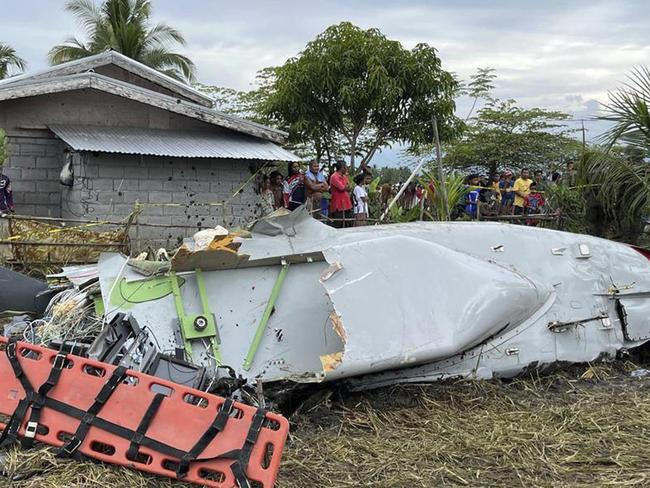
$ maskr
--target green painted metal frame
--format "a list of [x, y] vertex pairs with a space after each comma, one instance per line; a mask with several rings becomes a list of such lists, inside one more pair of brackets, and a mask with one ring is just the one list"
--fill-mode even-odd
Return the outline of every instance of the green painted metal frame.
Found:
[[254, 337], [249, 349], [243, 365], [243, 370], [249, 371], [251, 367], [256, 354], [259, 347], [273, 309], [281, 290], [282, 285], [287, 275], [289, 268], [289, 263], [283, 260], [281, 269], [271, 292], [271, 294], [259, 323]]
[[[184, 342], [184, 347], [187, 359], [192, 361], [192, 345], [191, 341], [197, 339], [210, 339], [214, 358], [218, 366], [222, 364], [221, 352], [219, 346], [218, 333], [216, 323], [214, 316], [210, 310], [204, 279], [201, 269], [197, 268], [195, 271], [196, 282], [202, 307], [202, 314], [186, 314], [178, 281], [179, 279], [174, 271], [169, 271], [169, 277], [180, 327], [181, 334]], [[195, 326], [195, 322], [198, 318], [202, 318], [206, 320], [207, 324], [203, 330], [198, 330]]]

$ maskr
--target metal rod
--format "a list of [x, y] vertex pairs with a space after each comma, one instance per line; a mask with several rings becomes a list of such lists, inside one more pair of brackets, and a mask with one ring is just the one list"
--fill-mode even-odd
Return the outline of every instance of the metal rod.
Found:
[[69, 219], [49, 217], [30, 216], [20, 215], [6, 215], [2, 217], [9, 220], [22, 220], [35, 221], [54, 222], [69, 223], [92, 224], [97, 224], [99, 223], [107, 225], [125, 225], [125, 222], [105, 221], [94, 221], [78, 219]]
[[281, 288], [289, 269], [289, 262], [283, 262], [282, 267], [274, 285], [269, 299], [258, 326], [253, 340], [251, 344], [243, 365], [243, 369], [247, 371], [250, 370], [253, 361], [260, 344], [268, 322], [280, 292]]
[[450, 215], [448, 199], [441, 153], [441, 148], [436, 117], [432, 118], [434, 138], [436, 149], [436, 154], [438, 171], [439, 189], [441, 191], [444, 214], [443, 216], [445, 221], [449, 220]]
[[419, 171], [426, 161], [426, 157], [422, 157], [420, 161], [409, 177], [392, 200], [379, 218], [377, 223], [382, 222], [389, 212], [391, 208], [400, 197]]
[[[67, 219], [43, 217], [39, 217], [16, 215], [7, 215], [0, 218], [4, 218], [10, 220], [18, 220], [37, 221], [52, 222], [67, 223], [86, 224], [107, 225], [124, 226], [128, 223], [124, 221], [120, 222], [110, 221], [92, 221], [77, 219]], [[139, 225], [145, 227], [170, 228], [198, 229], [202, 227], [199, 226], [166, 224], [158, 224], [142, 222], [139, 222]]]
[[29, 241], [7, 240], [0, 240], [0, 245], [4, 244], [11, 245], [45, 246], [62, 247], [124, 247], [127, 245], [122, 242], [96, 243], [64, 243], [40, 241]]

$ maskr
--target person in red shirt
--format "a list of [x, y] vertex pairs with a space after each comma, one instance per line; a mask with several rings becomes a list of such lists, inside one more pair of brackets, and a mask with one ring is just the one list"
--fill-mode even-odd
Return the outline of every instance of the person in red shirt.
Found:
[[333, 221], [333, 226], [337, 228], [347, 227], [352, 225], [354, 220], [352, 213], [352, 204], [350, 196], [350, 185], [347, 166], [344, 161], [337, 161], [334, 166], [335, 171], [330, 178], [330, 191], [331, 195], [329, 216]]

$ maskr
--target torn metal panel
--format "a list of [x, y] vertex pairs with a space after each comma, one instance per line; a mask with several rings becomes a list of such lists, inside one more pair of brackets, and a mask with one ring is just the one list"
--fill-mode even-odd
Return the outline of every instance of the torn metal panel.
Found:
[[463, 351], [500, 330], [518, 325], [549, 298], [551, 290], [504, 268], [413, 237], [393, 236], [333, 247], [323, 252], [328, 262], [343, 262], [343, 268], [323, 284], [340, 318], [333, 322], [338, 330], [344, 329], [346, 339], [343, 359], [331, 376], [350, 376], [370, 373], [380, 363], [385, 370], [437, 360]]
[[650, 297], [646, 296], [631, 297], [619, 298], [620, 307], [623, 323], [623, 330], [627, 339], [631, 341], [641, 341], [650, 339]]

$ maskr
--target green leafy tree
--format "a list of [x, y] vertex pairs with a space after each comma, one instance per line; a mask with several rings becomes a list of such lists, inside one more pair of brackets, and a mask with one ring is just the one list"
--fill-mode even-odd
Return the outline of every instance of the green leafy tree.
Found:
[[388, 39], [377, 29], [364, 30], [346, 21], [328, 28], [309, 43], [298, 56], [290, 59], [282, 66], [273, 69], [262, 89], [260, 112], [278, 126], [289, 131], [293, 143], [309, 144], [317, 158], [349, 156], [353, 167], [358, 160], [364, 166], [369, 164], [377, 150], [398, 141], [415, 146], [432, 140], [432, 118], [437, 117], [441, 138], [447, 140], [458, 134], [463, 122], [454, 116], [454, 95], [458, 89], [458, 83], [452, 75], [443, 69], [435, 49], [425, 44], [419, 44], [411, 50], [404, 49], [399, 42]]
[[475, 74], [470, 76], [469, 82], [462, 84], [459, 91], [459, 95], [466, 95], [472, 99], [472, 105], [465, 119], [465, 123], [470, 119], [473, 114], [477, 104], [480, 99], [486, 100], [489, 102], [493, 102], [495, 98], [492, 98], [491, 93], [494, 88], [494, 81], [496, 78], [496, 74], [493, 68], [485, 67], [487, 68], [478, 68]]
[[457, 168], [481, 168], [491, 175], [495, 174], [500, 167], [518, 168], [522, 167], [552, 169], [552, 165], [568, 158], [575, 158], [582, 146], [571, 136], [574, 131], [560, 121], [570, 118], [566, 113], [538, 108], [526, 109], [518, 106], [514, 100], [492, 100], [486, 106], [479, 110], [476, 117], [469, 123], [463, 136], [445, 147], [445, 164]]
[[380, 167], [373, 170], [374, 175], [379, 178], [381, 184], [388, 184], [393, 185], [403, 183], [408, 179], [412, 171], [413, 170], [406, 166], [401, 166], [399, 167]]
[[170, 76], [183, 81], [192, 81], [195, 74], [195, 64], [187, 57], [169, 49], [175, 45], [185, 45], [185, 39], [179, 31], [163, 23], [151, 25], [152, 6], [150, 0], [107, 0], [98, 5], [92, 0], [69, 0], [66, 5], [66, 10], [72, 13], [78, 20], [85, 32], [87, 40], [83, 41], [76, 38], [70, 38], [63, 44], [53, 47], [48, 54], [51, 64], [57, 64], [86, 57], [112, 49]]
[[10, 46], [8, 44], [0, 43], [0, 79], [4, 79], [13, 74], [19, 73], [25, 70], [27, 62], [24, 59], [17, 55], [16, 51]]

